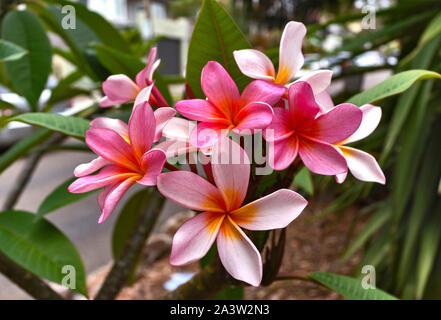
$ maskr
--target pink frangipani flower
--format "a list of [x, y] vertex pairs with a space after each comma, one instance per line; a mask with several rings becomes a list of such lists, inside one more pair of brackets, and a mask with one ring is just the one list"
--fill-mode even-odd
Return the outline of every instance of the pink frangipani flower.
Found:
[[250, 134], [255, 129], [260, 129], [264, 128], [270, 124], [272, 120], [273, 114], [272, 106], [281, 98], [284, 93], [284, 89], [276, 87], [264, 81], [253, 81], [246, 87], [241, 96], [236, 85], [225, 69], [217, 62], [211, 61], [202, 69], [201, 81], [202, 89], [208, 100], [198, 99], [182, 100], [175, 105], [177, 111], [184, 116], [190, 119], [200, 121], [197, 126], [193, 131], [190, 138], [191, 143], [199, 148], [205, 148], [214, 145], [219, 138], [228, 134], [231, 130], [236, 133], [241, 134]]
[[[119, 104], [123, 104], [130, 101], [134, 101], [138, 99], [139, 102], [135, 103], [135, 105], [141, 102], [140, 98], [146, 98], [146, 92], [148, 90], [149, 102], [158, 107], [166, 107], [168, 106], [164, 99], [156, 87], [149, 89], [148, 88], [153, 82], [153, 75], [160, 63], [160, 59], [156, 60], [157, 49], [155, 47], [150, 50], [147, 62], [146, 67], [137, 74], [136, 79], [136, 83], [132, 81], [129, 77], [123, 74], [112, 75], [108, 77], [106, 81], [103, 81], [102, 88], [105, 95], [101, 100], [99, 104], [102, 107], [110, 107]], [[151, 90], [153, 90], [153, 94], [149, 95]]]
[[273, 152], [274, 160], [271, 167], [276, 170], [282, 170], [288, 167], [298, 155], [309, 170], [317, 174], [334, 175], [346, 172], [348, 168], [345, 158], [333, 144], [348, 138], [359, 128], [362, 118], [362, 111], [354, 105], [346, 103], [339, 105], [325, 113], [320, 113], [321, 109], [315, 99], [310, 85], [306, 82], [296, 82], [291, 85], [288, 91], [288, 109], [278, 107], [274, 108], [274, 119], [264, 132], [264, 136], [267, 141], [272, 142], [274, 148]]
[[[191, 263], [203, 257], [216, 240], [220, 260], [227, 271], [235, 278], [246, 282], [254, 286], [258, 286], [262, 278], [262, 263], [260, 253], [241, 228], [252, 230], [271, 230], [285, 227], [300, 214], [308, 203], [303, 197], [291, 190], [282, 189], [242, 207], [248, 188], [250, 172], [249, 160], [244, 150], [237, 144], [228, 139], [223, 138], [221, 143], [216, 145], [213, 149], [212, 172], [216, 186], [192, 172], [178, 171], [164, 173], [159, 176], [157, 185], [160, 192], [170, 199], [190, 209], [202, 212], [184, 223], [174, 235], [170, 263], [177, 266]], [[243, 161], [220, 161], [220, 159], [230, 159], [231, 154]]]
[[[128, 125], [119, 120], [107, 118], [98, 118], [91, 122], [91, 128], [86, 133], [86, 143], [99, 157], [87, 164], [82, 164], [75, 169], [75, 175], [80, 177], [68, 187], [69, 192], [76, 193], [82, 193], [104, 187], [103, 191], [98, 195], [98, 203], [102, 211], [98, 223], [104, 222], [110, 215], [126, 191], [136, 183], [148, 186], [156, 185], [156, 179], [161, 172], [167, 156], [162, 150], [152, 149], [153, 142], [159, 140], [162, 128], [166, 121], [174, 116], [175, 112], [172, 108], [160, 108], [154, 114], [150, 105], [146, 102], [135, 105]], [[97, 174], [90, 174], [101, 168]]]
[[[302, 52], [302, 45], [304, 37], [306, 33], [306, 28], [302, 23], [291, 21], [286, 25], [281, 38], [279, 53], [279, 68], [276, 76], [274, 65], [270, 59], [260, 51], [252, 49], [246, 49], [235, 51], [233, 53], [237, 64], [242, 73], [250, 78], [264, 80], [282, 87], [290, 87], [291, 81], [302, 67], [304, 63], [304, 58]], [[319, 104], [327, 102], [330, 97], [326, 90], [331, 81], [332, 75], [332, 70], [317, 70], [300, 78], [296, 81], [305, 81], [310, 84]]]
[[[367, 153], [357, 149], [346, 146], [346, 144], [352, 143], [363, 139], [371, 134], [377, 127], [381, 119], [382, 112], [380, 107], [375, 106], [368, 104], [359, 107], [363, 114], [362, 121], [357, 131], [348, 138], [344, 140], [334, 144], [343, 154], [347, 162], [348, 167], [354, 177], [360, 180], [370, 182], [376, 182], [384, 185], [386, 181], [384, 174], [374, 157]], [[346, 172], [336, 175], [336, 181], [339, 183], [343, 183], [348, 173]]]

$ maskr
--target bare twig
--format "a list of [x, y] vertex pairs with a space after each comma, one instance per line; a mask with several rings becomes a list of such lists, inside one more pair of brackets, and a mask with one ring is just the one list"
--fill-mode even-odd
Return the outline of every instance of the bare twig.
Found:
[[126, 242], [124, 247], [105, 280], [95, 299], [96, 300], [110, 300], [115, 298], [120, 291], [125, 285], [142, 251], [146, 241], [153, 229], [155, 223], [162, 209], [165, 200], [155, 188], [150, 197], [151, 199], [148, 204], [148, 207], [142, 212], [137, 224], [130, 237]]
[[2, 253], [0, 251], [0, 272], [29, 294], [36, 299], [45, 300], [62, 300], [63, 298], [57, 293], [53, 290], [42, 280], [38, 277], [28, 271], [15, 263]]

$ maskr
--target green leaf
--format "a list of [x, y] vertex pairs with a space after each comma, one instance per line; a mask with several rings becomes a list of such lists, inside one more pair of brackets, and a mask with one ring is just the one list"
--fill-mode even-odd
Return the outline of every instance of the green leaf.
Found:
[[19, 115], [9, 119], [8, 121], [17, 121], [22, 122], [41, 127], [80, 139], [84, 139], [86, 130], [90, 128], [89, 121], [82, 118], [71, 116], [62, 116], [57, 114], [45, 113], [39, 113], [27, 113]]
[[238, 86], [241, 91], [249, 81], [239, 70], [233, 56], [233, 50], [250, 49], [250, 45], [233, 20], [223, 8], [214, 0], [204, 0], [194, 28], [189, 48], [186, 73], [186, 78], [196, 97], [200, 98], [204, 97], [201, 87], [201, 71], [208, 61], [216, 61], [223, 65]]
[[33, 147], [43, 142], [48, 139], [52, 135], [51, 131], [44, 129], [39, 129], [28, 136], [24, 138], [10, 148], [4, 153], [0, 157], [0, 173], [10, 166], [14, 161], [18, 159], [29, 151]]
[[7, 73], [12, 83], [17, 89], [27, 100], [35, 111], [41, 93], [45, 87], [48, 77], [51, 71], [51, 62], [52, 52], [50, 43], [42, 24], [36, 16], [31, 11], [10, 11], [5, 17], [2, 24], [2, 38], [11, 42], [19, 46], [28, 51], [28, 54], [18, 60], [5, 62]]
[[228, 287], [222, 290], [215, 295], [212, 299], [213, 300], [242, 300], [244, 297], [244, 287], [240, 286], [236, 287]]
[[358, 279], [336, 274], [323, 272], [315, 272], [310, 274], [309, 273], [309, 277], [321, 284], [338, 293], [344, 297], [348, 299], [357, 300], [398, 300], [397, 298], [379, 289], [364, 289], [362, 286], [362, 281]]
[[294, 179], [294, 183], [302, 189], [306, 191], [309, 195], [313, 195], [314, 193], [314, 188], [312, 179], [311, 175], [309, 171], [306, 167], [303, 167], [295, 177]]
[[409, 70], [394, 75], [385, 80], [379, 84], [369, 89], [350, 98], [347, 102], [360, 106], [365, 104], [374, 103], [385, 98], [398, 94], [406, 90], [410, 87], [417, 81], [425, 79], [436, 78], [441, 79], [441, 75], [438, 73], [426, 70]]
[[112, 74], [125, 74], [129, 77], [133, 79], [136, 77], [137, 73], [141, 71], [146, 65], [140, 60], [134, 56], [117, 50], [111, 47], [100, 44], [96, 44], [95, 47], [96, 53], [99, 60]]
[[87, 296], [85, 273], [81, 258], [75, 247], [65, 235], [51, 223], [43, 219], [34, 223], [34, 214], [22, 211], [5, 211], [0, 214], [0, 250], [12, 260], [38, 276], [57, 283], [62, 284], [63, 278], [67, 276], [63, 271], [63, 266], [74, 266], [76, 275], [76, 287], [75, 291]]
[[82, 199], [86, 197], [95, 192], [96, 190], [85, 193], [70, 193], [67, 189], [70, 184], [78, 178], [73, 177], [69, 179], [65, 182], [60, 185], [47, 196], [39, 206], [35, 220], [40, 220], [44, 216], [49, 213], [53, 212], [55, 210], [77, 201]]
[[27, 51], [21, 47], [11, 42], [4, 40], [0, 39], [0, 61], [10, 61], [17, 60], [21, 58], [26, 54], [27, 54]]

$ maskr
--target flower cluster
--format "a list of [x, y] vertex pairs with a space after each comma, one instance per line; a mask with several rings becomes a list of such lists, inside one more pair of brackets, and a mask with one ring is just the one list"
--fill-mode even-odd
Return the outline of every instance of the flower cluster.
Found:
[[[154, 47], [150, 52], [146, 68], [136, 76], [136, 83], [124, 75], [111, 75], [103, 84], [104, 97], [99, 104], [104, 107], [134, 101], [134, 106], [128, 125], [120, 120], [107, 118], [97, 118], [91, 122], [91, 127], [86, 134], [86, 144], [99, 156], [89, 163], [79, 165], [73, 173], [78, 179], [69, 186], [69, 192], [80, 193], [104, 187], [97, 199], [102, 212], [99, 224], [107, 219], [127, 190], [136, 183], [148, 186], [156, 186], [164, 196], [187, 208], [200, 212], [183, 224], [174, 236], [170, 262], [174, 265], [184, 265], [202, 258], [216, 241], [219, 257], [226, 270], [235, 278], [258, 287], [262, 278], [262, 263], [260, 254], [244, 230], [268, 230], [284, 228], [301, 213], [308, 202], [293, 190], [281, 189], [249, 203], [244, 203], [248, 190], [251, 162], [246, 150], [229, 138], [230, 132], [240, 135], [252, 135], [258, 130], [262, 131], [264, 139], [270, 144], [270, 165], [277, 171], [291, 167], [297, 156], [312, 173], [334, 175], [340, 184], [345, 180], [348, 170], [359, 180], [385, 183], [385, 178], [375, 159], [371, 155], [346, 145], [368, 136], [377, 126], [381, 117], [381, 108], [369, 105], [359, 107], [346, 103], [335, 106], [327, 91], [332, 75], [330, 70], [320, 70], [294, 81], [295, 74], [301, 69], [304, 61], [301, 49], [306, 30], [303, 24], [290, 21], [284, 30], [280, 45], [279, 68], [277, 74], [271, 61], [261, 52], [254, 50], [234, 51], [234, 57], [240, 70], [247, 76], [255, 79], [240, 93], [238, 87], [222, 65], [214, 61], [208, 62], [201, 72], [201, 83], [206, 99], [190, 99], [177, 102], [174, 109], [170, 108], [154, 84], [153, 75], [159, 64]], [[201, 149], [210, 159], [209, 164], [204, 166], [206, 179], [197, 174], [198, 170], [186, 171], [167, 165], [167, 158], [182, 154], [187, 154]], [[168, 172], [163, 172], [164, 165], [172, 169]], [[184, 118], [175, 116], [175, 108]], [[169, 139], [160, 142], [161, 136]], [[198, 121], [196, 125], [188, 120]]]

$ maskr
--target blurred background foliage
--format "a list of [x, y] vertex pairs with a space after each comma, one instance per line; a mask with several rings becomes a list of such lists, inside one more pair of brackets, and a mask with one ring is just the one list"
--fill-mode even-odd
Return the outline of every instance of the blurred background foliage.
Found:
[[[381, 100], [383, 116], [380, 126], [369, 138], [357, 143], [357, 147], [376, 156], [386, 174], [387, 182], [386, 186], [361, 183], [350, 176], [343, 185], [336, 185], [333, 177], [311, 176], [304, 171], [300, 172], [293, 182], [310, 194], [310, 202], [325, 196], [334, 200], [313, 219], [319, 219], [328, 213], [353, 205], [358, 206], [360, 218], [368, 214], [368, 221], [361, 233], [351, 240], [342, 256], [343, 262], [359, 249], [363, 250], [361, 265], [375, 265], [377, 272], [377, 285], [400, 298], [411, 299], [441, 299], [441, 147], [441, 83], [437, 78], [416, 82], [404, 93]], [[45, 144], [56, 131], [80, 139], [76, 144], [63, 145], [63, 149], [87, 151], [82, 138], [87, 125], [79, 121], [73, 129], [59, 120], [57, 113], [67, 116], [90, 119], [104, 114], [127, 121], [132, 106], [126, 105], [116, 109], [99, 109], [96, 102], [100, 94], [100, 84], [111, 74], [123, 73], [133, 78], [143, 66], [146, 52], [162, 38], [157, 36], [146, 42], [136, 28], [126, 27], [118, 29], [97, 13], [90, 11], [80, 3], [75, 3], [77, 18], [75, 30], [61, 28], [60, 6], [73, 3], [64, 0], [24, 1], [5, 0], [0, 4], [1, 38], [18, 47], [0, 46], [0, 50], [13, 50], [16, 55], [13, 61], [0, 60], [0, 85], [28, 100], [24, 108], [5, 100], [0, 100], [0, 127], [6, 127], [11, 119], [43, 127], [6, 149], [0, 156], [0, 172], [4, 170], [15, 160], [27, 155], [57, 149], [53, 144], [46, 150]], [[362, 90], [363, 82], [372, 72], [387, 71], [389, 75], [415, 69], [422, 69], [441, 72], [441, 2], [437, 0], [384, 0], [372, 1], [354, 0], [328, 1], [324, 0], [274, 1], [231, 0], [221, 1], [254, 47], [265, 51], [277, 64], [279, 39], [284, 25], [291, 20], [304, 22], [309, 27], [304, 49], [306, 59], [305, 69], [333, 69], [335, 80], [343, 84], [342, 89], [332, 95], [336, 104], [346, 101]], [[202, 0], [175, 0], [167, 2], [170, 18], [186, 17], [195, 22]], [[171, 92], [168, 86], [185, 83], [183, 75], [170, 76], [156, 73], [156, 84], [170, 104], [185, 95]], [[375, 29], [363, 29], [361, 23], [367, 13], [362, 11], [367, 5], [375, 9]], [[71, 66], [68, 75], [59, 73], [53, 60], [62, 60]], [[50, 97], [42, 99], [51, 74], [59, 79], [50, 89]], [[88, 97], [80, 107], [75, 107], [69, 102], [78, 97]], [[28, 111], [51, 114], [43, 119], [30, 116]], [[66, 196], [67, 201], [55, 205], [63, 206], [75, 200]], [[17, 5], [24, 5], [26, 10], [15, 11]], [[354, 227], [350, 227], [347, 234], [349, 238]], [[354, 270], [354, 275], [359, 275], [361, 270]]]

